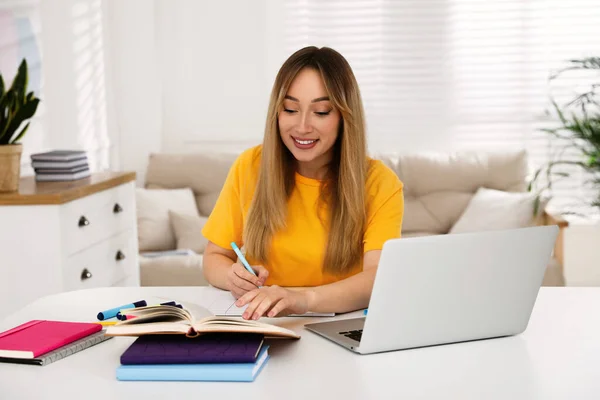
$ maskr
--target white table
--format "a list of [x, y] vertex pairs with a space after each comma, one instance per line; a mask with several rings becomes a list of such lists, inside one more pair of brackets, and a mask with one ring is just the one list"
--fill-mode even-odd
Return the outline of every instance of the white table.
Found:
[[[368, 355], [357, 355], [304, 329], [302, 324], [326, 318], [290, 318], [271, 320], [302, 333], [299, 341], [274, 341], [270, 350], [271, 358], [254, 383], [180, 382], [120, 382], [114, 377], [120, 356], [134, 338], [117, 337], [44, 367], [0, 363], [0, 396], [2, 400], [30, 398], [141, 399], [193, 398], [210, 399], [295, 399], [318, 398], [343, 399], [417, 398], [472, 399], [600, 399], [600, 288], [541, 288], [527, 331], [512, 337]], [[151, 296], [161, 296], [203, 304], [212, 288], [190, 287], [147, 288], [106, 288], [77, 291], [42, 298], [0, 322], [0, 332], [32, 319], [93, 320], [97, 311]], [[344, 319], [359, 313], [353, 313], [335, 317]]]

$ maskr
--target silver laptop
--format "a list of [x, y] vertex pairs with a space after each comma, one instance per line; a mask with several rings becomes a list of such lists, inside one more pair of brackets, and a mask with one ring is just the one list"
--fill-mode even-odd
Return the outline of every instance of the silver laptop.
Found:
[[541, 226], [520, 229], [444, 235], [389, 240], [384, 244], [368, 310], [367, 317], [308, 324], [304, 327], [357, 353], [364, 354], [514, 335], [523, 332], [526, 328], [558, 234], [558, 226]]

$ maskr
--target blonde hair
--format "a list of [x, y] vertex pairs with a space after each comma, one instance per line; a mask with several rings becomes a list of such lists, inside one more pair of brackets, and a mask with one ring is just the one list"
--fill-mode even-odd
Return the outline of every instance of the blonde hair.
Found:
[[271, 93], [264, 136], [260, 172], [256, 190], [244, 229], [244, 244], [249, 255], [259, 262], [267, 264], [269, 247], [274, 233], [286, 227], [287, 203], [295, 184], [295, 159], [281, 140], [278, 123], [278, 113], [282, 111], [284, 97], [297, 74], [304, 68], [311, 68], [320, 73], [331, 102], [341, 115], [338, 137], [334, 146], [333, 155], [325, 181], [321, 186], [320, 203], [329, 209], [329, 234], [323, 262], [323, 271], [335, 275], [341, 275], [349, 271], [361, 261], [363, 253], [362, 243], [366, 222], [365, 189], [367, 171], [366, 142], [363, 107], [358, 86], [350, 66], [342, 55], [330, 48], [306, 47], [296, 52], [285, 61], [278, 73]]

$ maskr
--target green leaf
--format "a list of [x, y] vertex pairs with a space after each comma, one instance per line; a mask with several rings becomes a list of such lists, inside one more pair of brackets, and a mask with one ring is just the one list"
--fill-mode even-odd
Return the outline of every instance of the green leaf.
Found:
[[40, 99], [35, 99], [30, 102], [25, 104], [21, 107], [17, 109], [12, 119], [7, 125], [4, 135], [0, 135], [0, 140], [5, 140], [10, 142], [10, 139], [21, 124], [21, 123], [30, 118], [34, 115], [38, 105]]
[[13, 117], [13, 113], [11, 111], [11, 105], [13, 102], [14, 93], [10, 90], [5, 93], [5, 94], [0, 105], [0, 111], [3, 115], [2, 122], [0, 125], [0, 144], [7, 144], [9, 139], [6, 135], [9, 126], [11, 122]]
[[538, 215], [539, 210], [541, 201], [540, 196], [541, 195], [537, 195], [535, 198], [534, 202], [534, 206], [533, 215], [536, 216]]
[[15, 139], [10, 142], [12, 144], [16, 144], [25, 134], [27, 130], [30, 125], [30, 122], [28, 122]]
[[26, 59], [23, 59], [19, 67], [16, 75], [11, 86], [11, 90], [13, 90], [16, 96], [17, 101], [19, 104], [23, 104], [25, 99], [25, 95], [28, 82], [28, 72]]
[[552, 104], [559, 118], [563, 124], [566, 124], [567, 122], [566, 118], [565, 118], [563, 113], [558, 105], [555, 100], [552, 100]]

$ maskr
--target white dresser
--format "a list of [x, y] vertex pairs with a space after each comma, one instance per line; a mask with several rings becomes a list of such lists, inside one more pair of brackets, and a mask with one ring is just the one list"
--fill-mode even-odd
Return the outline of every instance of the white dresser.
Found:
[[0, 318], [40, 297], [55, 293], [96, 287], [117, 286], [139, 286], [138, 246], [135, 203], [135, 173], [104, 172], [95, 174], [88, 178], [73, 182], [35, 182], [33, 177], [21, 178], [19, 192], [9, 193], [0, 193], [0, 303]]

